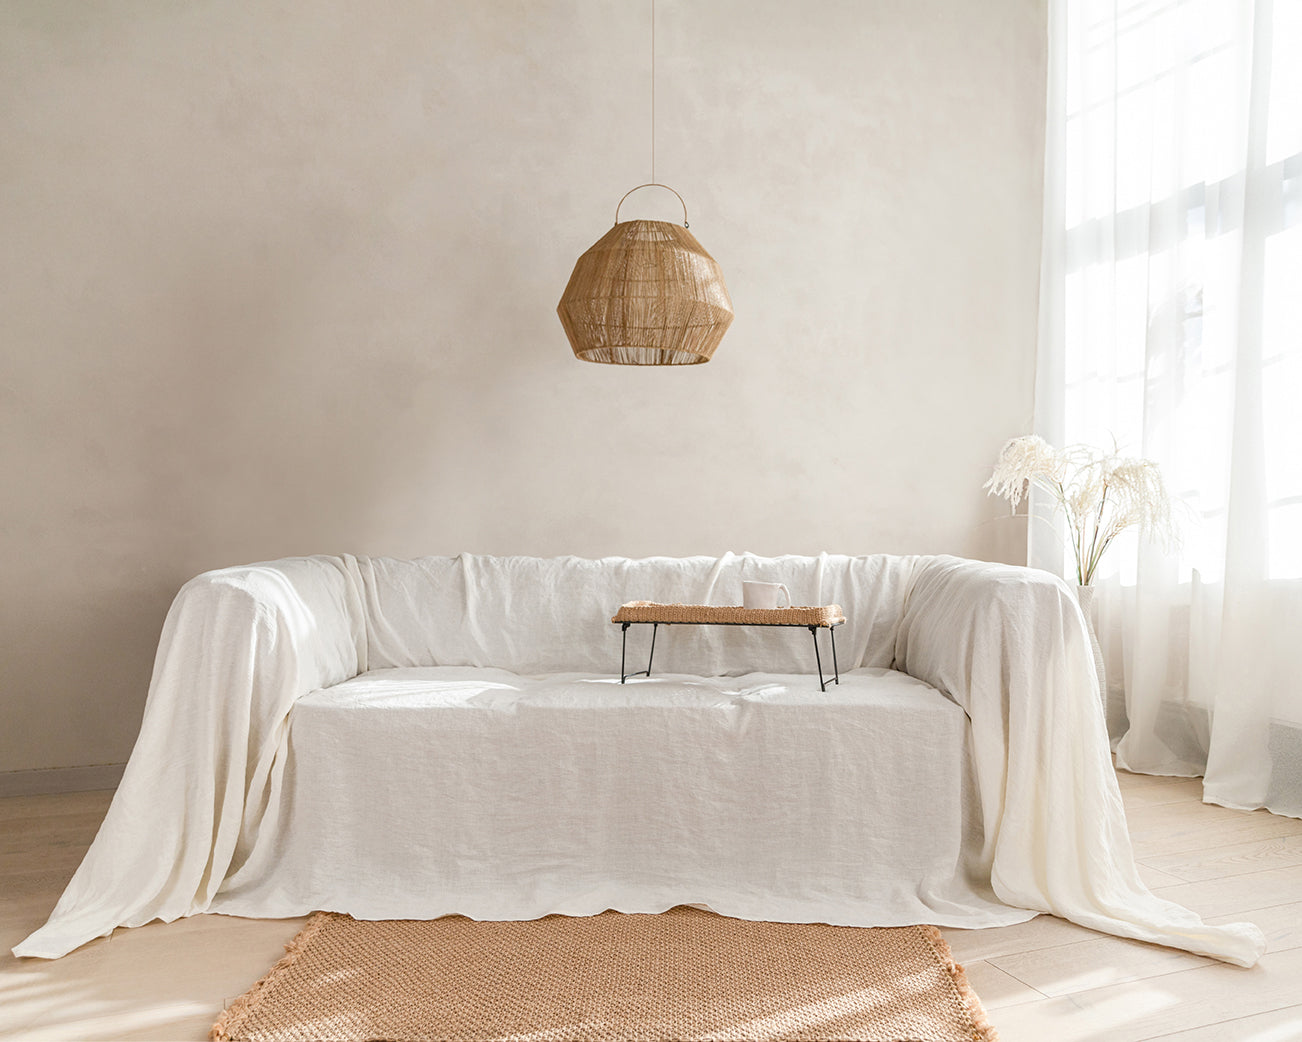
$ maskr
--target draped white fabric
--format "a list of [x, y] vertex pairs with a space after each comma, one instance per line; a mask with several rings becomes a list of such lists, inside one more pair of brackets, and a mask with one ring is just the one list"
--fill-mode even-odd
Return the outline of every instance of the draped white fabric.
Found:
[[[1053, 445], [1086, 442], [1156, 459], [1187, 510], [1181, 551], [1167, 555], [1134, 539], [1116, 545], [1100, 572], [1097, 619], [1109, 672], [1109, 722], [1121, 766], [1145, 773], [1204, 776], [1206, 800], [1302, 817], [1302, 292], [1302, 26], [1302, 0], [1057, 0], [1052, 4], [1044, 260], [1036, 428]], [[1047, 525], [1032, 524], [1032, 563], [1061, 573], [1064, 552]]]
[[974, 928], [1022, 923], [1035, 913], [1000, 902], [992, 889], [964, 710], [935, 689], [895, 669], [850, 669], [824, 693], [811, 675], [755, 673], [734, 677], [663, 673], [621, 684], [618, 675], [571, 672], [528, 676], [497, 668], [445, 666], [381, 668], [299, 699], [289, 717], [285, 775], [275, 823], [210, 904], [212, 912], [282, 918], [325, 908], [367, 919], [467, 916], [483, 920], [526, 920], [553, 914], [594, 915], [608, 909], [655, 913], [685, 902], [743, 919], [877, 926], [929, 923]]
[[[556, 912], [657, 911], [673, 903], [703, 901], [731, 915], [870, 925], [923, 921], [968, 926], [1007, 924], [1047, 911], [1097, 929], [1249, 965], [1265, 950], [1261, 930], [1249, 923], [1213, 925], [1149, 892], [1137, 875], [1106, 741], [1084, 624], [1070, 590], [1044, 572], [944, 557], [758, 557], [727, 554], [717, 559], [429, 558], [413, 562], [347, 557], [306, 558], [206, 573], [181, 590], [166, 622], [140, 736], [102, 829], [46, 925], [13, 949], [16, 955], [55, 958], [115, 928], [210, 911], [281, 917], [321, 907], [365, 917], [422, 917], [454, 913], [520, 918]], [[743, 577], [784, 577], [797, 601], [842, 603], [845, 686], [821, 693], [810, 675], [714, 675], [745, 663], [791, 669], [792, 643], [720, 626], [666, 640], [656, 662], [698, 675], [664, 673], [626, 686], [611, 677], [621, 643], [609, 615], [633, 591], [684, 602], [735, 602]], [[598, 672], [522, 675], [566, 664]]]

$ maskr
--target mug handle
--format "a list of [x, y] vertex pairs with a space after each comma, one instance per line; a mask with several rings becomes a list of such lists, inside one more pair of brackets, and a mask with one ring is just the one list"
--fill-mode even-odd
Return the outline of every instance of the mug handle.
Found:
[[788, 589], [784, 584], [777, 584], [786, 598], [786, 608], [791, 608], [793, 605], [792, 599]]

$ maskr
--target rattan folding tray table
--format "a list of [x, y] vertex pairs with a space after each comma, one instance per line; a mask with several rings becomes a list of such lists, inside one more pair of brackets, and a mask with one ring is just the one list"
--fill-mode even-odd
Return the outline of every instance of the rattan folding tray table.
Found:
[[[645, 601], [633, 601], [622, 605], [610, 621], [621, 626], [621, 685], [630, 677], [651, 675], [656, 635], [659, 625], [715, 625], [793, 627], [808, 628], [813, 638], [821, 692], [825, 691], [827, 682], [833, 681], [839, 685], [839, 668], [836, 657], [835, 628], [845, 623], [846, 619], [839, 605], [758, 609], [736, 606], [667, 604]], [[632, 624], [649, 624], [654, 626], [647, 669], [630, 673], [626, 669], [627, 631]], [[828, 630], [834, 674], [830, 680], [824, 679], [818, 642], [819, 628]]]

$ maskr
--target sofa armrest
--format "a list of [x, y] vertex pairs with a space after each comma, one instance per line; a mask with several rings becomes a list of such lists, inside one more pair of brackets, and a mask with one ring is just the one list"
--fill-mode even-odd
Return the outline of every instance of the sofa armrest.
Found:
[[[897, 634], [896, 667], [950, 695], [966, 712], [971, 720], [974, 759], [981, 782], [982, 807], [986, 822], [997, 824], [1004, 813], [1010, 756], [1030, 750], [1011, 746], [1013, 739], [1066, 740], [1065, 756], [1107, 757], [1107, 738], [1101, 713], [1092, 712], [1098, 703], [1097, 681], [1082, 622], [1073, 594], [1059, 578], [1041, 570], [948, 557], [924, 558], [916, 568]], [[1053, 722], [1065, 720], [1069, 711], [1079, 735], [1058, 734]], [[986, 850], [991, 853], [997, 830], [987, 827]], [[1070, 759], [1063, 759], [1054, 768], [1069, 768]], [[1053, 714], [1046, 721], [1039, 718], [1045, 710]]]
[[203, 911], [222, 884], [252, 855], [265, 816], [275, 805], [284, 766], [288, 715], [294, 701], [311, 691], [349, 678], [365, 668], [365, 632], [354, 562], [344, 557], [307, 557], [208, 572], [188, 582], [177, 595], [165, 620], [139, 736], [102, 828], [46, 925], [13, 950], [18, 955], [57, 957], [119, 925], [132, 926]]
[[896, 666], [950, 695], [968, 714], [985, 830], [983, 852], [997, 896], [1010, 904], [1056, 914], [1090, 928], [1185, 949], [1246, 966], [1254, 963], [1266, 947], [1262, 933], [1250, 923], [1207, 926], [1192, 911], [1154, 896], [1139, 879], [1110, 752], [1085, 623], [1073, 591], [1057, 577], [1038, 570], [945, 557], [923, 558], [916, 569], [897, 635]]

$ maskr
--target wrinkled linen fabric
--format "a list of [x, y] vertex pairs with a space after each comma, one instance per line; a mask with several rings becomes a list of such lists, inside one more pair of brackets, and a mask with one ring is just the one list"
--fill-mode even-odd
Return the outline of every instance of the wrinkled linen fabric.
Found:
[[12, 950], [16, 954], [55, 958], [120, 926], [136, 926], [208, 911], [226, 877], [274, 831], [273, 816], [283, 787], [284, 750], [289, 713], [297, 699], [311, 690], [346, 680], [364, 667], [365, 635], [355, 571], [345, 558], [314, 557], [222, 570], [195, 577], [180, 590], [165, 620], [139, 735], [107, 814], [92, 845], [45, 926]]
[[977, 863], [981, 831], [963, 710], [937, 690], [896, 670], [855, 669], [822, 693], [814, 676], [766, 674], [714, 678], [671, 673], [620, 685], [618, 675], [562, 673], [531, 677], [476, 666], [379, 669], [299, 700], [291, 717], [286, 775], [291, 778], [276, 837], [227, 882], [212, 908], [233, 914], [286, 917], [324, 907], [364, 918], [431, 918], [456, 913], [477, 919], [520, 920], [553, 914], [592, 915], [603, 911], [656, 912], [687, 902], [733, 917], [774, 921], [890, 926], [929, 922], [973, 928], [1024, 921], [1031, 913], [999, 903]]
[[985, 852], [993, 857], [991, 882], [997, 895], [1008, 904], [1050, 913], [1099, 931], [1180, 948], [1242, 966], [1252, 966], [1265, 951], [1265, 935], [1251, 922], [1211, 926], [1189, 909], [1151, 894], [1138, 875], [1109, 748], [1084, 620], [1071, 589], [1047, 572], [942, 557], [924, 560], [918, 567], [898, 634], [897, 667], [949, 694], [968, 714], [985, 823]]
[[[797, 604], [841, 604], [848, 622], [837, 630], [837, 655], [849, 666], [891, 667], [896, 631], [917, 557], [820, 555], [761, 558], [749, 554], [712, 557], [625, 559], [493, 557], [465, 555], [414, 560], [366, 558], [356, 560], [364, 597], [370, 669], [435, 665], [493, 667], [524, 675], [561, 672], [613, 672], [619, 664], [620, 631], [609, 621], [621, 603], [639, 599], [667, 603], [741, 604], [743, 580], [782, 581]], [[658, 628], [654, 660], [660, 671], [710, 676], [814, 671], [813, 650], [807, 629], [780, 631], [743, 627], [681, 625]], [[644, 668], [652, 628], [637, 624], [629, 629], [629, 669]]]
[[[614, 719], [589, 690], [618, 667], [619, 631], [608, 618], [626, 599], [738, 604], [741, 579], [784, 581], [798, 604], [841, 603], [849, 619], [837, 641], [847, 703], [866, 672], [893, 667], [917, 678], [916, 695], [875, 695], [908, 710], [943, 691], [969, 716], [953, 808], [964, 822], [957, 873], [995, 921], [1011, 922], [1044, 910], [1097, 929], [1252, 965], [1264, 949], [1264, 938], [1252, 924], [1206, 927], [1193, 913], [1152, 896], [1137, 878], [1103, 728], [1083, 623], [1067, 587], [1047, 574], [950, 558], [818, 556], [768, 559], [728, 554], [721, 558], [604, 560], [459, 557], [406, 561], [345, 557], [302, 558], [205, 574], [183, 587], [167, 618], [139, 739], [103, 827], [47, 924], [14, 949], [14, 954], [55, 958], [114, 928], [209, 911], [272, 916], [315, 896], [294, 891], [322, 844], [352, 847], [359, 892], [390, 916], [429, 900], [402, 892], [405, 880], [368, 887], [392, 867], [370, 859], [365, 843], [340, 828], [304, 839], [296, 826], [305, 810], [299, 777], [308, 757], [322, 770], [333, 750], [294, 744], [319, 715], [353, 705], [380, 741], [353, 745], [366, 728], [333, 735], [334, 743], [376, 763], [401, 749], [374, 684], [396, 671], [472, 666], [474, 692], [438, 685], [419, 696], [485, 720], [481, 700], [527, 676], [544, 685], [497, 714], [517, 726], [551, 698], [583, 705], [592, 728]], [[642, 755], [674, 758], [683, 748], [663, 740], [673, 700], [699, 697], [719, 709], [716, 730], [725, 749], [754, 754], [727, 732], [728, 713], [762, 722], [770, 735], [781, 710], [796, 719], [801, 707], [763, 703], [800, 697], [791, 669], [812, 670], [808, 631], [661, 626], [654, 678], [610, 691], [646, 716]], [[816, 726], [794, 744], [794, 776], [763, 757], [732, 787], [714, 786], [741, 807], [767, 784], [772, 802], [794, 791], [808, 800], [829, 783], [843, 800], [862, 758], [848, 753], [823, 761], [824, 778], [803, 776], [817, 756]], [[468, 761], [446, 746], [437, 766], [445, 785], [465, 787], [483, 807], [516, 802], [532, 781], [503, 762]], [[547, 866], [535, 861], [532, 875], [518, 866], [519, 906], [534, 913], [623, 904], [615, 888], [559, 897]], [[704, 894], [669, 878], [659, 892], [644, 878], [639, 900], [734, 905], [742, 917], [770, 918], [753, 880], [742, 880], [733, 893]], [[340, 814], [376, 818], [401, 792], [354, 788]], [[390, 776], [417, 788], [431, 761], [409, 742]], [[503, 839], [465, 834], [443, 857], [474, 872], [479, 845]], [[956, 892], [919, 878], [919, 902], [935, 912]], [[582, 757], [570, 756], [547, 782], [582, 786]], [[710, 772], [709, 741], [686, 747], [692, 770]], [[846, 718], [834, 690], [823, 729], [842, 727]], [[939, 734], [959, 717], [938, 701], [931, 716]], [[691, 824], [699, 838], [728, 820], [725, 815]], [[636, 644], [630, 628], [630, 669], [640, 668], [646, 643]], [[438, 841], [407, 828], [417, 853]], [[872, 736], [883, 751], [902, 737], [888, 730]], [[818, 880], [808, 880], [804, 914], [817, 903]], [[1009, 911], [1005, 914], [979, 892], [988, 885]], [[703, 692], [685, 674], [714, 678]], [[732, 766], [720, 755], [716, 784]], [[894, 840], [905, 846], [917, 838], [913, 829]], [[919, 778], [929, 764], [905, 764]], [[850, 750], [836, 734], [828, 748]]]

